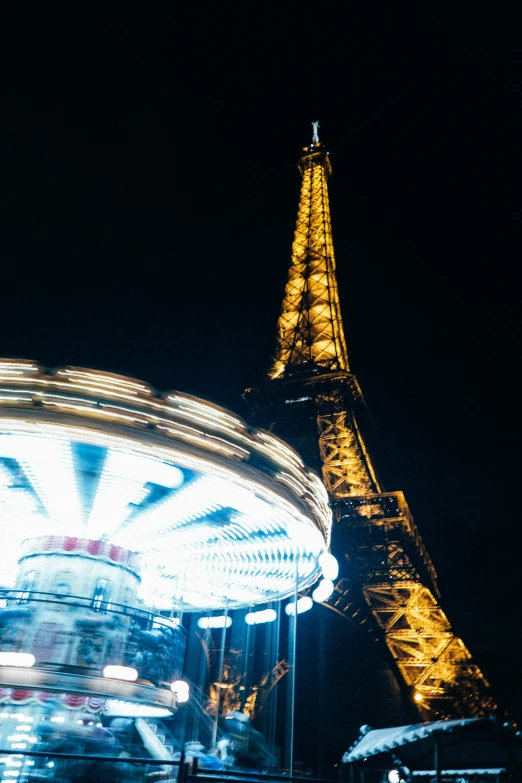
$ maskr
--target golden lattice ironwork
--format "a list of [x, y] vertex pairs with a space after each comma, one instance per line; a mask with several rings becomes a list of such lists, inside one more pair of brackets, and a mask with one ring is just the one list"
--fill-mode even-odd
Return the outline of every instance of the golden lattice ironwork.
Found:
[[269, 374], [272, 379], [284, 377], [290, 369], [321, 368], [327, 370], [349, 370], [347, 353], [341, 317], [337, 285], [328, 196], [327, 180], [331, 172], [330, 160], [324, 146], [320, 142], [305, 149], [298, 164], [303, 178], [296, 227], [292, 249], [292, 259], [277, 331], [278, 335], [275, 356]]
[[379, 483], [359, 429], [355, 415], [347, 407], [341, 384], [327, 392], [316, 394], [317, 423], [323, 480], [330, 497], [337, 499], [365, 493], [380, 491]]
[[[486, 714], [494, 708], [494, 703], [488, 692], [489, 686], [463, 641], [453, 633], [449, 622], [430, 589], [417, 582], [409, 581], [363, 587], [364, 595], [379, 625], [383, 629], [388, 646], [406, 683], [411, 686], [419, 702], [428, 705], [433, 702], [437, 714], [449, 716], [457, 711], [475, 715]], [[460, 697], [464, 685], [472, 683], [476, 698], [466, 703]]]
[[[461, 638], [455, 635], [446, 616], [440, 607], [436, 573], [421, 539], [403, 493], [395, 492], [340, 499], [334, 504], [337, 523], [334, 541], [348, 563], [351, 579], [345, 579], [329, 600], [328, 605], [339, 609], [339, 592], [346, 594], [351, 586], [354, 597], [361, 591], [365, 607], [370, 611], [405, 682], [411, 688], [420, 707], [430, 710], [439, 717], [484, 715], [494, 708], [487, 682]], [[354, 619], [367, 619], [355, 598], [346, 607], [346, 613]]]
[[245, 396], [259, 423], [268, 427], [302, 451], [304, 458], [315, 455], [310, 442], [315, 439], [317, 462], [335, 512], [331, 549], [345, 565], [346, 576], [340, 579], [328, 603], [329, 607], [361, 624], [385, 642], [405, 683], [410, 687], [419, 706], [440, 717], [482, 715], [495, 709], [486, 680], [463, 641], [456, 636], [438, 603], [439, 597], [435, 572], [402, 493], [385, 493], [378, 479], [358, 424], [362, 395], [354, 375], [350, 371], [338, 296], [327, 184], [332, 171], [329, 157], [318, 137], [315, 123], [313, 145], [304, 149], [299, 162], [302, 184], [290, 270], [278, 326], [276, 350], [266, 386], [248, 390]]

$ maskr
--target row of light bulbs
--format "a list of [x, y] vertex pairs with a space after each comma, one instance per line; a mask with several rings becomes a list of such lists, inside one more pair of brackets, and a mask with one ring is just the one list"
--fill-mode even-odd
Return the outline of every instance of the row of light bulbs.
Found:
[[[336, 558], [329, 553], [324, 553], [319, 559], [323, 577], [313, 592], [311, 596], [302, 596], [296, 601], [289, 602], [285, 607], [285, 611], [288, 616], [293, 616], [307, 611], [312, 608], [314, 602], [322, 603], [331, 595], [334, 589], [333, 581], [338, 575], [339, 568]], [[0, 666], [13, 666], [29, 668], [35, 665], [35, 658], [33, 654], [21, 652], [0, 651]], [[103, 674], [104, 678], [135, 682], [140, 674], [132, 667], [111, 664], [104, 667]], [[198, 619], [198, 626], [203, 629], [216, 628], [229, 628], [232, 624], [232, 618], [228, 615], [202, 617]], [[245, 622], [250, 625], [272, 622], [277, 619], [277, 612], [270, 608], [247, 613], [245, 617]], [[171, 689], [176, 695], [179, 704], [189, 700], [189, 684], [182, 680], [177, 680], [170, 685]]]
[[[17, 652], [0, 652], [0, 666], [14, 666], [26, 668], [31, 668], [35, 663], [35, 656], [29, 653]], [[139, 674], [137, 670], [132, 667], [111, 664], [104, 667], [103, 672], [103, 676], [108, 679], [115, 679], [130, 682], [135, 682], [138, 678]], [[171, 690], [176, 694], [178, 703], [187, 702], [189, 697], [189, 684], [182, 680], [174, 681], [170, 686]]]
[[[322, 603], [330, 597], [334, 589], [334, 581], [337, 577], [339, 572], [338, 561], [331, 553], [323, 553], [318, 560], [322, 570], [323, 577], [310, 596], [303, 596], [296, 601], [289, 602], [285, 607], [285, 613], [290, 617], [310, 610], [314, 602]], [[202, 629], [229, 628], [232, 624], [232, 618], [228, 615], [200, 617], [197, 625]], [[272, 622], [277, 619], [277, 612], [273, 609], [265, 609], [246, 613], [245, 622], [250, 625]]]

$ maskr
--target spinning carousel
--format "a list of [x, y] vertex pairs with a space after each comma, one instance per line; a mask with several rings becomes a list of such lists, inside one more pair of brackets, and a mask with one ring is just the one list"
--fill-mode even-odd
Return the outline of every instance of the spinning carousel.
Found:
[[[175, 391], [160, 395], [142, 381], [72, 366], [50, 371], [29, 360], [0, 360], [0, 740], [5, 752], [39, 747], [39, 727], [47, 722], [75, 722], [78, 715], [92, 715], [93, 725], [108, 713], [172, 714], [187, 694], [182, 675], [186, 652], [186, 616], [197, 612], [211, 619], [247, 607], [254, 614], [323, 582], [328, 554], [331, 518], [325, 488], [294, 451], [268, 432], [252, 429], [237, 415], [202, 400]], [[15, 724], [30, 728], [13, 731]]]

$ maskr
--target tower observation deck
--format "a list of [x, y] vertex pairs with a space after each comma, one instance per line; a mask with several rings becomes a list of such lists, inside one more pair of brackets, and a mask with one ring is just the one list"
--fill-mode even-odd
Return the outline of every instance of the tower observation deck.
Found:
[[321, 473], [333, 510], [332, 551], [341, 563], [341, 577], [326, 605], [365, 628], [376, 641], [381, 640], [423, 717], [468, 717], [484, 715], [496, 708], [488, 684], [464, 642], [454, 632], [442, 608], [435, 571], [402, 491], [385, 491], [369, 453], [362, 430], [367, 419], [364, 398], [349, 363], [339, 301], [327, 184], [332, 168], [328, 152], [318, 136], [315, 122], [313, 142], [302, 150], [298, 165], [302, 181], [289, 273], [277, 329], [276, 349], [268, 373], [268, 381], [244, 393], [254, 424], [268, 428], [299, 451], [306, 463]]

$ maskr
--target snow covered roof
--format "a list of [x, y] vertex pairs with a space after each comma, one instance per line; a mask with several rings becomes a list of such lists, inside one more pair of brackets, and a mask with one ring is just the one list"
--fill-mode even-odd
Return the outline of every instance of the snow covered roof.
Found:
[[522, 770], [522, 736], [509, 724], [502, 725], [495, 717], [477, 718], [436, 721], [382, 729], [362, 727], [360, 737], [342, 758], [343, 763], [355, 762], [380, 754], [390, 754], [412, 771], [432, 770], [434, 765], [434, 751], [437, 744], [440, 769], [446, 770], [483, 769], [513, 769]]
[[483, 717], [474, 719], [444, 720], [382, 729], [371, 729], [362, 726], [361, 735], [357, 741], [343, 756], [342, 762], [351, 762], [381, 753], [389, 752], [396, 748], [415, 741], [432, 736], [436, 732], [451, 731], [458, 727], [466, 726], [477, 722], [484, 722]]

